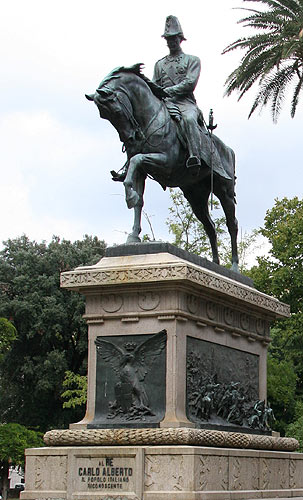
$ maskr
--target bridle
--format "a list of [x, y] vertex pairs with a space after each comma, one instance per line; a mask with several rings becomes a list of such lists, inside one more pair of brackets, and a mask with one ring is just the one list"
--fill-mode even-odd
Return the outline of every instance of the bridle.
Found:
[[[122, 152], [127, 151], [130, 146], [130, 142], [135, 138], [137, 145], [136, 149], [141, 150], [146, 144], [152, 147], [158, 147], [162, 142], [164, 138], [164, 133], [162, 134], [158, 143], [153, 145], [150, 141], [151, 137], [155, 134], [161, 129], [165, 129], [167, 125], [170, 121], [170, 117], [166, 107], [161, 100], [161, 107], [165, 114], [165, 119], [164, 123], [154, 130], [152, 132], [148, 133], [151, 126], [157, 117], [159, 113], [155, 113], [152, 117], [147, 125], [144, 130], [142, 128], [134, 116], [132, 106], [127, 91], [123, 88], [119, 88], [115, 93], [115, 98], [119, 103], [123, 111], [133, 130], [133, 133], [129, 135], [130, 136], [123, 140]], [[121, 92], [126, 98], [129, 106], [123, 101], [126, 101], [119, 96]]]
[[[123, 143], [122, 150], [124, 152], [128, 149], [128, 144], [135, 136], [136, 140], [143, 141], [141, 140], [145, 139], [145, 135], [140, 125], [135, 118], [132, 111], [132, 107], [127, 93], [124, 89], [118, 89], [120, 90], [115, 92], [115, 98], [119, 103], [123, 111], [133, 130], [133, 133], [128, 136], [130, 137], [123, 139]], [[123, 99], [120, 98], [119, 93], [123, 93], [129, 104], [129, 108], [126, 104]]]

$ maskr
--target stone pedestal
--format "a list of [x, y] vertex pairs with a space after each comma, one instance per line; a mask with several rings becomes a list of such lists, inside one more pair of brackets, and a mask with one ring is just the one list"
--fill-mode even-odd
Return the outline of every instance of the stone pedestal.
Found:
[[[221, 417], [203, 423], [203, 417], [194, 407], [194, 387], [198, 380], [207, 375], [221, 384], [238, 384], [255, 399], [266, 400], [266, 360], [270, 323], [278, 317], [289, 316], [289, 308], [275, 299], [257, 291], [252, 287], [249, 279], [167, 244], [142, 244], [117, 247], [113, 247], [97, 265], [90, 267], [82, 267], [70, 272], [62, 273], [62, 287], [82, 293], [86, 296], [86, 310], [85, 317], [88, 323], [89, 357], [87, 414], [81, 422], [72, 424], [70, 428], [157, 427], [204, 427], [213, 429], [224, 423]], [[129, 345], [140, 345], [151, 336], [162, 330], [166, 330], [167, 340], [166, 349], [153, 358], [153, 364], [144, 366], [146, 373], [142, 386], [148, 397], [148, 405], [153, 415], [146, 415], [140, 420], [137, 415], [116, 415], [110, 408], [117, 395], [117, 385], [124, 386], [108, 356], [106, 363], [97, 353], [95, 342], [97, 338], [106, 340], [118, 348]], [[230, 425], [230, 430], [237, 430]], [[115, 357], [114, 350], [111, 357]]]
[[[86, 414], [82, 422], [71, 424], [69, 430], [51, 431], [45, 435], [46, 448], [26, 450], [26, 487], [21, 500], [63, 499], [70, 500], [218, 500], [303, 497], [303, 455], [290, 452], [298, 447], [296, 440], [269, 436], [265, 422], [262, 429], [252, 421], [238, 419], [239, 396], [245, 397], [246, 410], [253, 400], [266, 400], [266, 358], [270, 323], [277, 318], [289, 316], [289, 307], [254, 289], [250, 280], [166, 244], [124, 246], [110, 249], [96, 266], [78, 268], [61, 276], [63, 288], [83, 293], [86, 298], [86, 318], [88, 325], [88, 393]], [[223, 399], [224, 391], [234, 398], [220, 408], [218, 399]]]
[[73, 500], [237, 500], [268, 498], [303, 498], [303, 454], [296, 453], [187, 446], [145, 446], [77, 447], [67, 447], [45, 448], [28, 450], [26, 460], [26, 475], [25, 479], [26, 489], [22, 494], [22, 500], [62, 499]]

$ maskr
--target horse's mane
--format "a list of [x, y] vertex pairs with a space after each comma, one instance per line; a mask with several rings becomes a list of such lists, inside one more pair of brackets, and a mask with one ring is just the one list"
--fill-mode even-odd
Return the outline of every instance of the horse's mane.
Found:
[[144, 63], [138, 63], [128, 67], [121, 66], [114, 69], [101, 81], [98, 88], [100, 89], [113, 79], [119, 78], [119, 73], [133, 73], [144, 81], [148, 86], [154, 95], [160, 99], [167, 96], [161, 87], [152, 81], [141, 72]]

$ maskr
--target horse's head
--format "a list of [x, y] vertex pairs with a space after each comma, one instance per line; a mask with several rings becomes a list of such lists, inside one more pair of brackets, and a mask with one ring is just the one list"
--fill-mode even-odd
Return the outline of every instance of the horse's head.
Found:
[[119, 133], [120, 140], [124, 143], [127, 149], [131, 151], [144, 137], [141, 127], [139, 123], [140, 118], [136, 119], [134, 115], [134, 111], [132, 102], [134, 95], [143, 82], [134, 72], [127, 71], [123, 68], [117, 68], [110, 73], [100, 84], [95, 93], [96, 94], [86, 95], [88, 100], [94, 101], [99, 111], [100, 117], [109, 120]]

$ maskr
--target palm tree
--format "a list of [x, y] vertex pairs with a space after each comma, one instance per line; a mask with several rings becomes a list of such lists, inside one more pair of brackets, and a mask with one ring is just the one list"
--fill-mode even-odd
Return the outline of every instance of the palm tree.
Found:
[[257, 108], [261, 109], [270, 102], [273, 121], [277, 121], [287, 89], [291, 87], [293, 91], [291, 105], [291, 116], [294, 118], [303, 84], [303, 0], [243, 0], [253, 2], [259, 2], [264, 10], [249, 9], [243, 9], [251, 14], [239, 21], [247, 27], [257, 29], [258, 33], [237, 40], [225, 48], [223, 54], [238, 48], [246, 50], [238, 68], [233, 71], [226, 80], [226, 95], [230, 95], [234, 91], [238, 91], [240, 100], [253, 84], [258, 83], [259, 89], [249, 114], [249, 118]]

